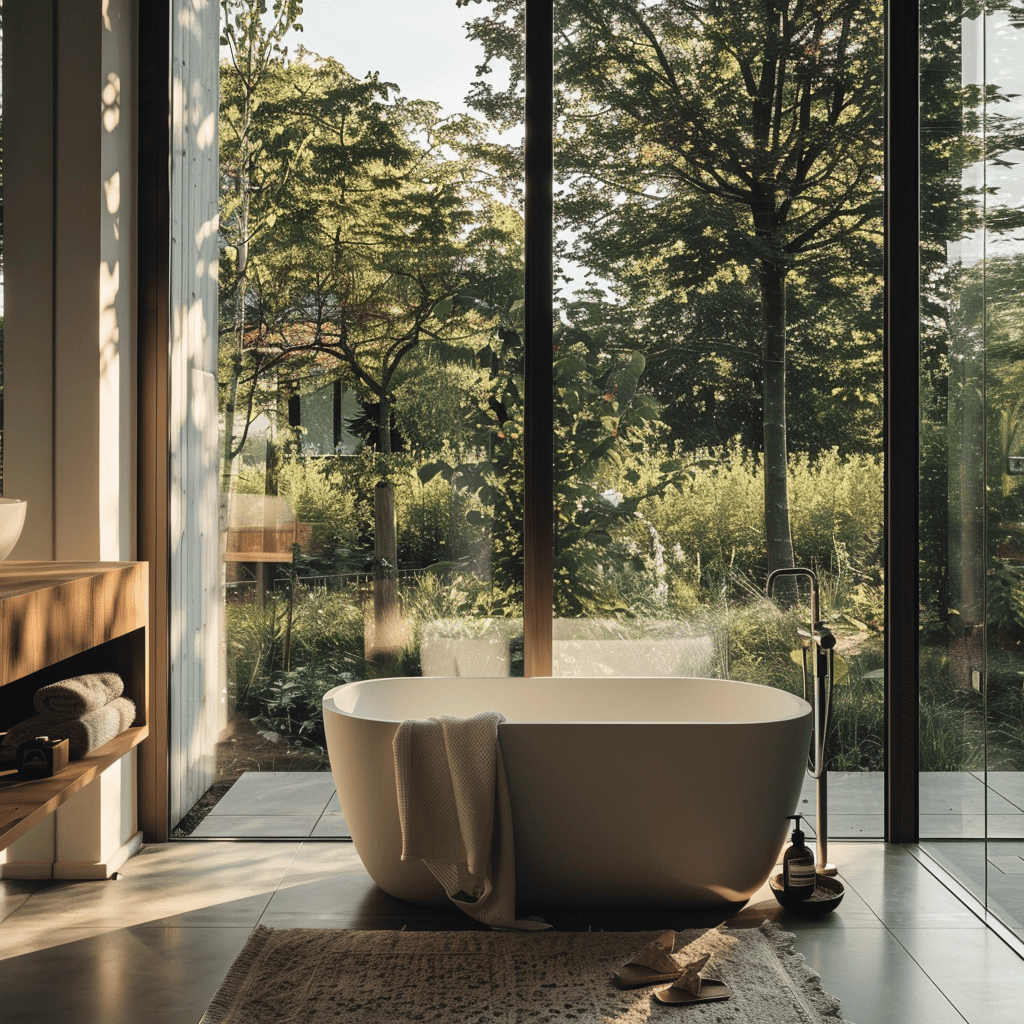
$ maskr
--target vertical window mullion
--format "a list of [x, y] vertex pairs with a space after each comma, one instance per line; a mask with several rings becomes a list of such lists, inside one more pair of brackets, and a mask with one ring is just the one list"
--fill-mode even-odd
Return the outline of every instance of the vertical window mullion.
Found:
[[526, 0], [525, 199], [525, 414], [524, 437], [525, 477], [524, 523], [524, 673], [526, 677], [551, 675], [553, 568], [553, 403], [552, 332], [553, 285], [553, 31], [552, 0]]
[[885, 839], [895, 843], [917, 843], [919, 830], [918, 757], [918, 614], [919, 354], [920, 313], [919, 220], [920, 126], [918, 56], [918, 5], [889, 1], [886, 16], [885, 284], [886, 298], [885, 333], [885, 710], [886, 728]]

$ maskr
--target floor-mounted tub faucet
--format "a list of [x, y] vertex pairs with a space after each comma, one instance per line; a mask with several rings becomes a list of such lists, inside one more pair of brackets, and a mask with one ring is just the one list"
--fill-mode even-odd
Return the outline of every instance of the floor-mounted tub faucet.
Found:
[[836, 866], [828, 861], [827, 848], [827, 783], [826, 742], [834, 677], [834, 657], [835, 637], [825, 626], [820, 617], [818, 580], [812, 569], [801, 567], [774, 569], [767, 578], [766, 595], [771, 598], [776, 580], [782, 576], [806, 576], [811, 584], [809, 631], [797, 630], [805, 640], [803, 644], [803, 698], [811, 703], [813, 711], [813, 737], [807, 772], [816, 781], [816, 805], [817, 873], [834, 876], [838, 873]]

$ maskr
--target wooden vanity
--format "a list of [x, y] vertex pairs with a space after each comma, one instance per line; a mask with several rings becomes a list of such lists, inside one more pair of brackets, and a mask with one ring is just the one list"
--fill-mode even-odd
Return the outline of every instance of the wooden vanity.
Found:
[[122, 676], [126, 695], [138, 708], [134, 726], [49, 779], [21, 780], [12, 767], [0, 772], [0, 850], [7, 848], [145, 739], [149, 732], [148, 652], [148, 563], [133, 562], [4, 562], [0, 564], [0, 732], [36, 713], [32, 698], [38, 687], [87, 672], [112, 671]]

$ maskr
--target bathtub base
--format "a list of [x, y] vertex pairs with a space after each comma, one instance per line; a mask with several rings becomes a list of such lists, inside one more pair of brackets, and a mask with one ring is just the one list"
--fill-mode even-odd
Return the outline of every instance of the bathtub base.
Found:
[[779, 859], [801, 791], [810, 735], [810, 706], [789, 693], [735, 681], [688, 679], [415, 679], [350, 683], [324, 695], [325, 729], [334, 779], [358, 856], [377, 885], [394, 898], [432, 908], [451, 904], [424, 863], [402, 861], [392, 743], [400, 720], [448, 713], [463, 717], [495, 709], [507, 717], [497, 730], [511, 802], [518, 905], [525, 907], [595, 911], [706, 910], [743, 904], [765, 883]]
[[[579, 892], [563, 891], [553, 896], [543, 897], [535, 894], [524, 899], [517, 884], [517, 916], [543, 916], [550, 911], [635, 913], [656, 912], [696, 912], [715, 911], [729, 914], [737, 912], [749, 901], [750, 896], [728, 899], [721, 895], [699, 887], [686, 887], [686, 891], [658, 894], [647, 891], [622, 892]], [[410, 905], [430, 909], [450, 909], [453, 905], [441, 889], [429, 893], [398, 895], [377, 884], [388, 895]]]

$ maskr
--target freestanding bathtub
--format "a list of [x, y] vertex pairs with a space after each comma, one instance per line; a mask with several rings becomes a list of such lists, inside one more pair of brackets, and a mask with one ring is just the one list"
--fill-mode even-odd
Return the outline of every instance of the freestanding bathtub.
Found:
[[373, 880], [390, 895], [419, 905], [446, 905], [444, 890], [422, 862], [402, 862], [392, 741], [400, 721], [448, 715], [465, 717], [494, 709], [506, 716], [498, 731], [512, 806], [518, 904], [522, 907], [610, 909], [699, 909], [746, 900], [765, 882], [777, 861], [801, 790], [811, 730], [811, 706], [785, 691], [736, 681], [694, 678], [421, 678], [370, 679], [333, 688], [323, 698], [327, 745], [338, 796], [358, 854]]

